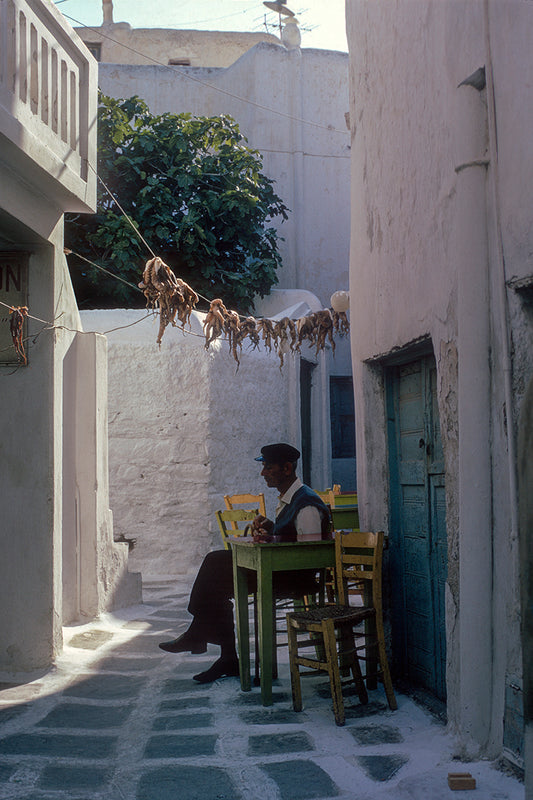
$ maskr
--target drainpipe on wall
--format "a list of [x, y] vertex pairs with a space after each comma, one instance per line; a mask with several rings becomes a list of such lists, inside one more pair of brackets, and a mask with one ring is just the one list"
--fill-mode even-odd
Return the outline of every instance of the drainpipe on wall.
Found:
[[[499, 306], [501, 346], [501, 355], [503, 375], [508, 457], [508, 472], [510, 523], [510, 540], [511, 546], [519, 540], [519, 521], [517, 471], [517, 455], [514, 430], [514, 408], [512, 382], [512, 365], [510, 341], [510, 327], [502, 233], [499, 178], [499, 170], [497, 136], [497, 126], [490, 24], [490, 0], [484, 0], [483, 9], [484, 16], [485, 58], [489, 161], [490, 165], [488, 171], [490, 202], [493, 217], [496, 270], [496, 283], [497, 290], [495, 298]], [[498, 690], [498, 686], [493, 686], [493, 692]], [[493, 680], [497, 677], [493, 671]], [[498, 559], [492, 559], [494, 564]]]
[[292, 118], [290, 123], [292, 130], [293, 189], [295, 221], [294, 239], [292, 245], [292, 252], [294, 268], [294, 279], [296, 288], [301, 286], [300, 280], [302, 253], [305, 253], [305, 230], [303, 224], [303, 216], [305, 205], [304, 189], [303, 146], [303, 127], [302, 123], [303, 111], [302, 58], [300, 47], [289, 50], [289, 56], [292, 62], [292, 70], [293, 80], [292, 87], [291, 110]]
[[516, 452], [514, 430], [512, 379], [512, 366], [509, 339], [509, 314], [507, 298], [505, 267], [501, 227], [501, 212], [499, 198], [499, 177], [495, 99], [490, 35], [489, 0], [484, 0], [484, 16], [486, 59], [487, 102], [488, 122], [489, 158], [489, 176], [495, 231], [496, 256], [500, 277], [498, 284], [498, 299], [500, 307], [502, 354], [507, 427], [511, 530], [512, 541], [518, 538], [518, 511], [516, 465]]

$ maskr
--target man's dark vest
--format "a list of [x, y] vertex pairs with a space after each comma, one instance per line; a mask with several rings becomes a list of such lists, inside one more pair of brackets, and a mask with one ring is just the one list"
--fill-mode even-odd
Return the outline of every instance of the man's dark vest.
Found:
[[295, 493], [290, 503], [286, 506], [276, 518], [272, 532], [272, 535], [280, 537], [280, 541], [285, 542], [297, 541], [296, 518], [299, 512], [304, 508], [310, 506], [316, 507], [319, 511], [321, 519], [321, 527], [322, 539], [328, 539], [330, 531], [330, 514], [328, 509], [321, 499], [312, 489], [303, 484]]

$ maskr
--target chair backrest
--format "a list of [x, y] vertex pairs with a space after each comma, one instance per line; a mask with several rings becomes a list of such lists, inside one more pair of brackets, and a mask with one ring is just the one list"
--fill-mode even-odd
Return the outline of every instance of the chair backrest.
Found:
[[[215, 512], [225, 549], [230, 550], [228, 536], [244, 536], [246, 531], [246, 523], [250, 523], [259, 512], [259, 508], [253, 509], [238, 509], [219, 511]], [[245, 523], [242, 528], [238, 528], [238, 523]], [[235, 527], [231, 527], [234, 522]]]
[[341, 605], [347, 605], [354, 586], [360, 590], [365, 605], [372, 605], [377, 609], [381, 609], [382, 601], [382, 565], [384, 532], [337, 531], [335, 537], [335, 550], [336, 558], [335, 571], [337, 586], [338, 600]]
[[353, 492], [337, 493], [331, 490], [332, 496], [331, 502], [332, 508], [337, 508], [345, 506], [353, 506], [358, 504], [358, 497], [357, 492]]
[[327, 488], [327, 489], [319, 491], [315, 490], [318, 495], [328, 507], [332, 508], [334, 504], [334, 493], [331, 488]]
[[[235, 510], [237, 506], [246, 506], [246, 510], [255, 509], [255, 515], [260, 514], [266, 517], [266, 510], [264, 493], [253, 494], [251, 493], [240, 493], [242, 494], [224, 495], [224, 501], [227, 510]], [[235, 531], [239, 530], [238, 521], [231, 520], [230, 525], [231, 529]]]

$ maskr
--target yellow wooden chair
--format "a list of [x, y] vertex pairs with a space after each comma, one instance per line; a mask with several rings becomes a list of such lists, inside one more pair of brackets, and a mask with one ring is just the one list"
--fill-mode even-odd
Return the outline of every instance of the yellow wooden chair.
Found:
[[358, 496], [357, 492], [346, 492], [342, 493], [331, 490], [331, 497], [332, 507], [339, 508], [345, 506], [350, 506], [358, 504]]
[[241, 536], [245, 534], [247, 526], [259, 513], [266, 517], [266, 510], [264, 494], [240, 493], [242, 494], [224, 495], [224, 499], [226, 510], [215, 512], [225, 549], [229, 549], [228, 535], [234, 535]]
[[323, 501], [327, 505], [331, 507], [333, 504], [333, 489], [328, 488], [324, 490], [315, 490], [318, 495]]
[[[230, 494], [224, 495], [224, 501], [227, 510], [234, 510], [243, 506], [247, 509], [253, 508], [259, 510], [256, 512], [266, 517], [266, 509], [264, 493], [259, 493], [255, 494], [251, 493]], [[237, 525], [232, 524], [231, 528], [236, 529]]]
[[331, 502], [331, 509], [334, 529], [339, 530], [359, 530], [358, 496], [356, 492], [349, 492], [343, 493], [332, 491]]
[[244, 536], [247, 532], [247, 527], [260, 511], [256, 508], [254, 509], [239, 509], [216, 511], [215, 514], [220, 531], [225, 550], [230, 550], [229, 537], [234, 536]]
[[[342, 693], [341, 671], [349, 666], [361, 703], [366, 703], [368, 698], [364, 681], [370, 686], [378, 676], [383, 682], [389, 706], [393, 710], [398, 708], [392, 685], [386, 652], [382, 612], [382, 571], [383, 533], [345, 532], [337, 531], [335, 539], [336, 559], [335, 572], [339, 603], [304, 611], [295, 611], [287, 614], [287, 621], [293, 707], [296, 712], [302, 710], [300, 666], [328, 671], [335, 719], [337, 725], [344, 725], [345, 715]], [[349, 605], [348, 583], [356, 582], [363, 593], [363, 605]], [[300, 654], [300, 649], [314, 647], [314, 653]], [[361, 660], [365, 665], [364, 680], [360, 664]], [[303, 633], [308, 637], [302, 641], [297, 636]]]

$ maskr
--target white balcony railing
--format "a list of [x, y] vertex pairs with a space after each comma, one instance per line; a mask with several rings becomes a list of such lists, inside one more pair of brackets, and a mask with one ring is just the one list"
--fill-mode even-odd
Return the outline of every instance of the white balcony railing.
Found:
[[0, 0], [0, 132], [39, 167], [58, 182], [58, 196], [64, 210], [95, 210], [97, 64], [83, 44], [50, 0]]

